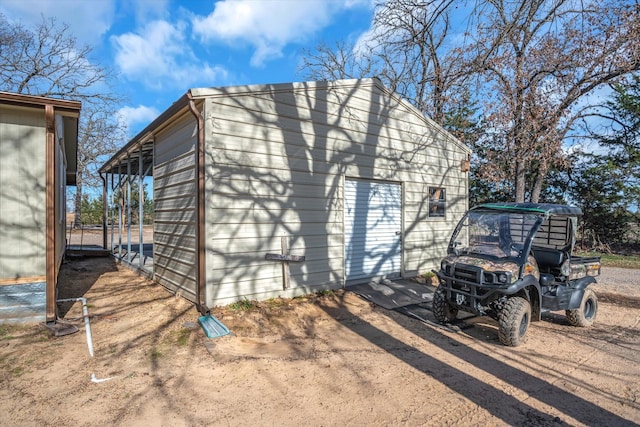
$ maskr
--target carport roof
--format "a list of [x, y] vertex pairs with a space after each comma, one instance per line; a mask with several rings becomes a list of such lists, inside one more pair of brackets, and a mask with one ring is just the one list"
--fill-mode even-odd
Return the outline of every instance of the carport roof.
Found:
[[[154, 133], [166, 125], [166, 121], [180, 111], [184, 109], [188, 108], [189, 98], [189, 91], [174, 103], [144, 129], [133, 138], [122, 148], [115, 154], [99, 169], [99, 174], [107, 173], [111, 174], [126, 173], [126, 168], [123, 172], [122, 166], [126, 167], [127, 161], [131, 162], [131, 169], [137, 172], [140, 159], [140, 151], [142, 151], [143, 170], [146, 170], [153, 162]], [[148, 175], [152, 175], [152, 171], [150, 168]]]
[[550, 215], [566, 215], [571, 216], [578, 215], [582, 215], [581, 208], [572, 206], [546, 203], [520, 203], [507, 202], [503, 203], [483, 204], [474, 207], [473, 210], [497, 210], [513, 212], [529, 212]]

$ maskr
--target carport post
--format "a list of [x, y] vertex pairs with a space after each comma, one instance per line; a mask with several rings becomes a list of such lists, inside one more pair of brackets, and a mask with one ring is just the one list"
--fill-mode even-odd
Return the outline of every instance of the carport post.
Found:
[[104, 249], [107, 249], [107, 233], [108, 213], [109, 215], [108, 206], [108, 177], [105, 172], [105, 175], [99, 174], [103, 182], [103, 194], [102, 198], [103, 206], [103, 245]]
[[118, 251], [118, 259], [122, 261], [122, 229], [124, 225], [122, 215], [123, 215], [123, 211], [124, 195], [122, 191], [121, 163], [119, 161], [118, 166], [118, 173], [119, 177], [118, 188], [118, 239], [119, 246]]
[[130, 156], [131, 155], [127, 154], [127, 262], [131, 265], [131, 162]]
[[111, 181], [111, 192], [108, 198], [108, 203], [110, 208], [111, 228], [111, 244], [109, 248], [110, 251], [113, 255], [114, 243], [114, 239], [115, 223], [114, 219], [115, 211], [112, 202], [113, 202], [114, 188], [114, 173], [112, 172], [110, 173]]
[[138, 178], [138, 190], [139, 194], [138, 198], [139, 210], [139, 267], [141, 270], [144, 266], [144, 256], [143, 227], [143, 206], [144, 202], [143, 181], [143, 154], [142, 145], [140, 145], [139, 157]]

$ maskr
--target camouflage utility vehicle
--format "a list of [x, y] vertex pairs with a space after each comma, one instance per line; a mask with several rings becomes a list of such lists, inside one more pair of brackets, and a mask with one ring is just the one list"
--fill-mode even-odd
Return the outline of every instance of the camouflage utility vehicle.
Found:
[[579, 208], [562, 205], [522, 203], [504, 203], [500, 204], [484, 204], [470, 209], [456, 227], [449, 244], [446, 258], [442, 259], [440, 271], [436, 272], [440, 284], [433, 297], [433, 313], [438, 321], [444, 323], [454, 321], [459, 310], [492, 317], [498, 322], [500, 342], [508, 346], [517, 346], [523, 342], [531, 321], [540, 321], [542, 312], [565, 310], [569, 323], [575, 326], [590, 326], [596, 317], [598, 306], [596, 294], [589, 287], [600, 273], [600, 257], [582, 257], [573, 255], [578, 217], [582, 214]]

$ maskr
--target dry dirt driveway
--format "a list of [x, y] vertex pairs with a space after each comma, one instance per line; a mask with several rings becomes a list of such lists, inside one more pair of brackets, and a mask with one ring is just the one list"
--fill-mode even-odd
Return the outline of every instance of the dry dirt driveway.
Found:
[[378, 307], [349, 292], [289, 300], [270, 300], [246, 312], [217, 307], [213, 312], [235, 335], [209, 340], [199, 327], [192, 327], [199, 315], [192, 305], [107, 259], [84, 259], [66, 263], [61, 274], [61, 298], [84, 295], [88, 298], [95, 357], [88, 354], [80, 304], [64, 305], [65, 321], [79, 325], [80, 333], [53, 339], [42, 326], [0, 326], [0, 424], [4, 426], [39, 425], [152, 425], [156, 426], [227, 425], [342, 425], [489, 425], [556, 426], [567, 425], [620, 426], [640, 424], [640, 276], [636, 270], [604, 270], [597, 288], [601, 300], [598, 321], [591, 329], [571, 328], [560, 313], [546, 316], [545, 321], [532, 324], [526, 344], [510, 349], [498, 343], [495, 323], [489, 319], [474, 320], [474, 326], [457, 334]]

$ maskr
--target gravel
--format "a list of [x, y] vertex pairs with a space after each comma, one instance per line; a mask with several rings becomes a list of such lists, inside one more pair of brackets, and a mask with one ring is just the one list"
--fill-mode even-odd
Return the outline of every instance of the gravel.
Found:
[[601, 270], [601, 275], [596, 278], [597, 284], [593, 285], [595, 290], [600, 290], [605, 292], [620, 293], [631, 295], [636, 295], [640, 296], [640, 270], [623, 268], [609, 267], [604, 266]]

